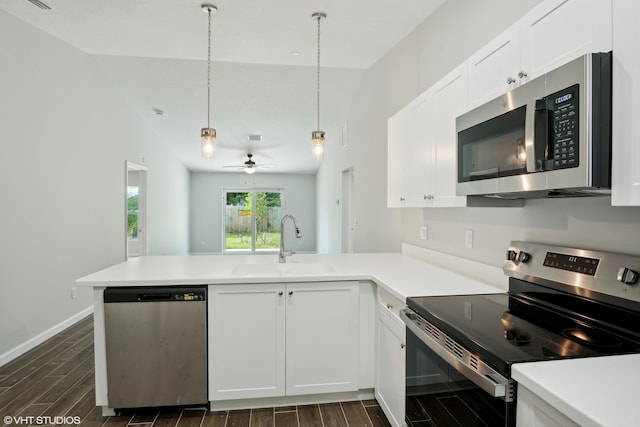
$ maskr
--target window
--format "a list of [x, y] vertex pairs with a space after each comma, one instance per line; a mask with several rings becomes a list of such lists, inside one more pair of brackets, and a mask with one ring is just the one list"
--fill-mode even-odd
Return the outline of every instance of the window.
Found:
[[282, 213], [282, 193], [277, 189], [269, 190], [224, 190], [224, 253], [247, 252], [251, 253], [277, 251], [280, 245], [280, 231], [279, 226]]
[[127, 235], [129, 240], [138, 239], [138, 214], [139, 200], [138, 196], [139, 194], [139, 186], [127, 186], [127, 216], [128, 220], [127, 229]]

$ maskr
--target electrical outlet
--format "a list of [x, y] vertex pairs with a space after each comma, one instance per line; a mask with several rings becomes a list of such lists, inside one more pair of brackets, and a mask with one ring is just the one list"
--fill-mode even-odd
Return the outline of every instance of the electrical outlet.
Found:
[[471, 230], [466, 230], [465, 233], [465, 248], [469, 249], [473, 248], [473, 231]]
[[420, 229], [420, 239], [423, 240], [427, 240], [427, 227], [425, 226], [421, 226]]
[[75, 286], [73, 286], [71, 290], [71, 297], [72, 299], [76, 299], [77, 297], [77, 287]]

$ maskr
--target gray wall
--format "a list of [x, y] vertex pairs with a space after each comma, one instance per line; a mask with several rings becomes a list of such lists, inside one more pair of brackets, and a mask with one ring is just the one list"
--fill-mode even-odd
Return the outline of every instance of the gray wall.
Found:
[[355, 252], [371, 252], [400, 251], [402, 241], [408, 240], [401, 230], [412, 227], [405, 225], [413, 217], [405, 211], [386, 208], [387, 154], [387, 119], [510, 25], [541, 0], [508, 1], [504, 0], [489, 0], [480, 2], [473, 0], [448, 0], [445, 4], [407, 36], [366, 72], [352, 105], [342, 133], [346, 136], [346, 147], [340, 145], [339, 141], [332, 141], [318, 176], [319, 228], [329, 231], [319, 237], [319, 252], [340, 252], [341, 217], [334, 201], [341, 197], [340, 186], [342, 170], [354, 168], [354, 209], [358, 225], [354, 232]]
[[0, 198], [2, 204], [0, 218], [0, 358], [38, 335], [82, 311], [92, 304], [91, 292], [79, 289], [78, 299], [71, 299], [71, 290], [77, 278], [124, 260], [125, 254], [125, 193], [126, 159], [148, 166], [149, 253], [183, 254], [187, 252], [188, 202], [188, 171], [172, 158], [160, 138], [148, 129], [113, 88], [90, 56], [0, 11], [0, 82], [2, 89], [0, 99]]
[[277, 188], [282, 190], [282, 207], [283, 214], [292, 213], [297, 219], [303, 236], [299, 239], [295, 239], [292, 226], [288, 223], [285, 229], [285, 244], [287, 249], [302, 252], [315, 252], [317, 243], [316, 234], [316, 177], [312, 175], [297, 175], [266, 173], [257, 172], [250, 176], [242, 172], [234, 173], [220, 173], [192, 172], [190, 182], [190, 250], [191, 254], [222, 253], [223, 231], [223, 189], [272, 189]]
[[[609, 198], [598, 198], [526, 201], [524, 208], [452, 208], [430, 209], [386, 209], [386, 124], [388, 118], [538, 4], [540, 0], [513, 1], [499, 0], [479, 1], [469, 0], [449, 0], [439, 9], [367, 71], [352, 107], [346, 126], [348, 130], [348, 147], [339, 149], [336, 155], [323, 164], [319, 174], [319, 209], [330, 209], [339, 192], [340, 171], [352, 165], [355, 170], [355, 208], [359, 226], [355, 233], [356, 251], [398, 251], [404, 242], [500, 266], [506, 245], [514, 238], [635, 253], [640, 253], [640, 208], [612, 208]], [[339, 252], [339, 236], [335, 236], [320, 247], [329, 252]], [[340, 216], [327, 214], [325, 227], [340, 230]], [[464, 249], [464, 234], [468, 228], [474, 232], [474, 249]], [[427, 225], [429, 237], [427, 241], [419, 240], [419, 227]]]

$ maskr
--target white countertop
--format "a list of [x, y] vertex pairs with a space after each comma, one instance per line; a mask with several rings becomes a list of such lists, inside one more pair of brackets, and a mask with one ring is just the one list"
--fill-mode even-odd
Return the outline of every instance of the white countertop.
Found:
[[512, 376], [518, 383], [527, 388], [581, 426], [627, 427], [640, 425], [640, 407], [636, 393], [640, 382], [640, 354], [630, 355], [599, 357], [516, 364], [512, 365]]
[[358, 280], [371, 280], [403, 301], [410, 296], [461, 294], [499, 293], [506, 291], [506, 276], [503, 284], [494, 285], [450, 270], [406, 254], [396, 253], [352, 254], [298, 254], [288, 257], [286, 264], [278, 264], [277, 254], [255, 255], [148, 256], [135, 258], [76, 280], [78, 285], [95, 287], [168, 285], [187, 284], [216, 284]]
[[[351, 280], [371, 280], [401, 300], [414, 296], [476, 294], [507, 292], [507, 280], [498, 267], [488, 266], [455, 257], [444, 256], [412, 246], [405, 253], [311, 254], [298, 254], [288, 257], [286, 264], [278, 264], [277, 254], [270, 255], [150, 256], [135, 258], [76, 280], [79, 286], [97, 287], [196, 284], [269, 283]], [[630, 355], [515, 364], [512, 369], [513, 378], [579, 424], [585, 426], [624, 426], [637, 425], [640, 418], [640, 409], [634, 392], [640, 382], [640, 355]]]

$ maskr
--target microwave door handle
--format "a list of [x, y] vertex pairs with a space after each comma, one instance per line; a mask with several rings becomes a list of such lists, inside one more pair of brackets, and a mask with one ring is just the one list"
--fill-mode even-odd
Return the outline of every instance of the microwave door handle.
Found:
[[497, 166], [496, 167], [487, 169], [483, 170], [475, 171], [471, 171], [467, 174], [472, 177], [479, 176], [488, 176], [486, 175], [493, 176], [498, 176], [499, 170]]
[[537, 159], [536, 156], [536, 134], [535, 136], [536, 108], [537, 100], [532, 100], [527, 103], [525, 119], [525, 141], [526, 163], [526, 167], [527, 173], [537, 172], [542, 170], [542, 159]]

